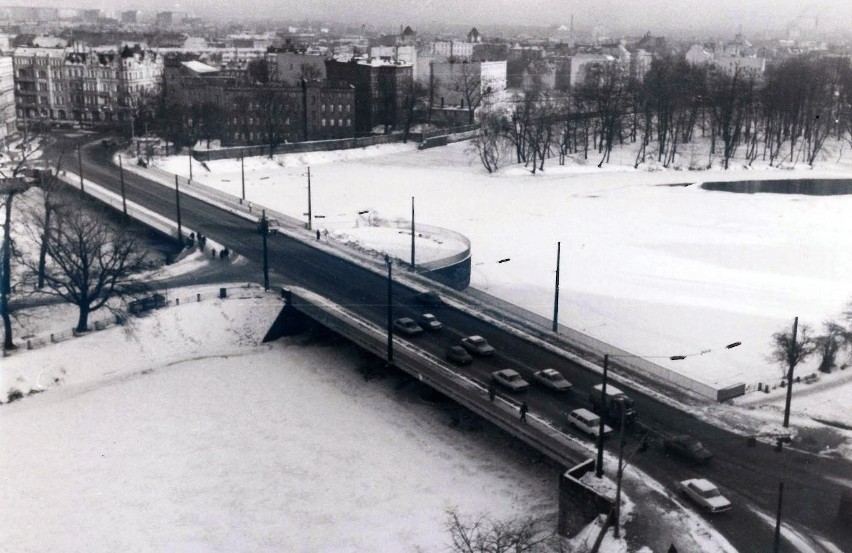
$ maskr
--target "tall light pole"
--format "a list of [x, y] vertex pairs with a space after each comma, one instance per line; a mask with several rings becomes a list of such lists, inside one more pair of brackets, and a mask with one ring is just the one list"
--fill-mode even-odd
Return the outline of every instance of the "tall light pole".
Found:
[[414, 271], [416, 266], [415, 263], [415, 201], [412, 195], [411, 202], [411, 270]]
[[269, 290], [269, 267], [268, 263], [267, 240], [269, 225], [264, 209], [262, 213], [261, 225], [261, 229], [263, 249], [263, 266], [264, 286], [264, 290]]
[[189, 148], [188, 160], [189, 162], [189, 182], [191, 182], [193, 178], [192, 167], [192, 148]]
[[244, 151], [242, 150], [240, 151], [241, 171], [242, 195], [242, 200], [244, 203], [246, 199], [245, 186], [244, 160]]
[[558, 311], [559, 297], [560, 275], [560, 264], [561, 242], [557, 242], [557, 255], [556, 262], [555, 285], [554, 310], [552, 325], [552, 330], [554, 333], [558, 332]]
[[623, 472], [623, 457], [625, 442], [625, 407], [621, 399], [622, 405], [620, 416], [620, 432], [619, 453], [617, 473], [617, 482], [615, 512], [615, 519], [614, 538], [620, 538], [620, 521], [621, 499], [621, 487]]
[[81, 150], [81, 146], [79, 144], [77, 148], [78, 158], [78, 162], [80, 182], [80, 187], [81, 191], [84, 191], [84, 180], [82, 162]]
[[389, 255], [385, 254], [385, 260], [388, 271], [388, 276], [387, 280], [388, 284], [387, 293], [387, 334], [388, 338], [387, 345], [387, 359], [388, 365], [393, 365], [393, 326], [392, 289], [392, 260]]
[[126, 220], [127, 217], [127, 210], [126, 201], [125, 186], [123, 170], [123, 166], [122, 157], [120, 153], [118, 157], [119, 158], [120, 180], [120, 185], [122, 199], [123, 213]]
[[[601, 478], [603, 475], [603, 459], [605, 420], [605, 409], [602, 408], [599, 417], [600, 421], [597, 447], [598, 447], [595, 469], [596, 477]], [[601, 401], [605, 403], [606, 395], [606, 390], [608, 378], [608, 373], [609, 355], [605, 353], [602, 377], [601, 397]]]
[[177, 226], [178, 236], [178, 241], [180, 246], [183, 247], [184, 243], [182, 233], [181, 214], [180, 201], [179, 184], [178, 177], [179, 176], [175, 175], [175, 183], [176, 205]]
[[307, 168], [307, 174], [308, 206], [308, 210], [307, 215], [308, 219], [307, 228], [308, 230], [312, 230], [312, 213], [311, 190], [311, 186], [310, 165]]
[[798, 324], [798, 317], [795, 317], [792, 332], [792, 340], [791, 345], [792, 351], [788, 352], [789, 370], [787, 376], [787, 385], [785, 407], [783, 425], [786, 429], [789, 425], [789, 420], [791, 404], [793, 383], [793, 374], [794, 368], [798, 360], [797, 328]]

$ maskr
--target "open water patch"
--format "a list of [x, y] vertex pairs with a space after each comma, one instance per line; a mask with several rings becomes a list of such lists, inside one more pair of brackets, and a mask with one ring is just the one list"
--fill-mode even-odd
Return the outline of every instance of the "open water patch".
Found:
[[700, 185], [704, 190], [751, 194], [766, 193], [819, 196], [848, 195], [852, 194], [852, 179], [786, 179], [782, 180], [760, 180], [717, 182], [706, 182]]

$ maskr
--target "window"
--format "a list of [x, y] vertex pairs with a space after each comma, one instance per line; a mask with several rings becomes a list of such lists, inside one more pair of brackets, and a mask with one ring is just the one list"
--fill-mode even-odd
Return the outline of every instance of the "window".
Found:
[[327, 105], [323, 104], [321, 106], [321, 111], [324, 112], [326, 111], [326, 106]]
[[339, 127], [343, 127], [343, 119], [339, 119], [338, 121], [338, 125]]
[[338, 113], [341, 113], [343, 110], [343, 106], [340, 104], [338, 104]]
[[347, 127], [351, 127], [351, 119], [347, 118], [346, 123], [347, 121]]
[[321, 121], [321, 124], [324, 128], [326, 125], [326, 120], [324, 117]]

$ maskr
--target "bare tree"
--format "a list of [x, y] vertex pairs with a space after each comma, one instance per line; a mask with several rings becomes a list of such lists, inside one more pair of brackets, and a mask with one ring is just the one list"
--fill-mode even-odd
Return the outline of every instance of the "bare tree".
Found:
[[841, 325], [827, 320], [823, 325], [825, 333], [814, 338], [815, 352], [820, 355], [820, 363], [818, 369], [822, 372], [829, 373], [836, 365], [837, 355], [843, 347], [848, 345], [849, 333]]
[[[56, 211], [52, 220], [50, 232], [52, 239], [48, 242], [45, 278], [46, 293], [59, 297], [77, 306], [79, 311], [76, 331], [83, 332], [87, 330], [89, 314], [102, 308], [114, 309], [107, 303], [114, 299], [135, 297], [146, 289], [138, 274], [152, 266], [134, 236], [125, 228], [112, 228], [101, 213], [90, 214], [72, 206], [66, 206]], [[36, 263], [31, 260], [29, 264], [31, 275], [35, 273]], [[44, 225], [43, 218], [37, 223]]]
[[460, 516], [456, 509], [446, 510], [447, 518], [446, 526], [451, 538], [451, 550], [455, 553], [516, 553], [544, 551], [545, 545], [555, 536], [552, 531], [543, 530], [543, 520], [530, 517], [504, 521], [494, 520], [483, 516], [476, 519], [470, 519]]
[[480, 125], [477, 134], [470, 142], [471, 148], [476, 154], [488, 173], [496, 172], [502, 164], [506, 151], [506, 140], [503, 131], [500, 115], [490, 110], [483, 110], [477, 116]]
[[801, 324], [798, 328], [798, 335], [794, 342], [792, 330], [786, 330], [774, 333], [772, 336], [772, 349], [769, 356], [771, 360], [780, 364], [783, 366], [782, 377], [786, 377], [798, 364], [814, 353], [815, 349], [815, 345], [809, 325]]
[[468, 111], [468, 123], [472, 125], [475, 121], [475, 114], [476, 110], [491, 93], [490, 88], [484, 85], [481, 76], [481, 63], [461, 61], [454, 64], [458, 69], [458, 73], [456, 74], [452, 83], [453, 90], [460, 94], [463, 106], [460, 106]]

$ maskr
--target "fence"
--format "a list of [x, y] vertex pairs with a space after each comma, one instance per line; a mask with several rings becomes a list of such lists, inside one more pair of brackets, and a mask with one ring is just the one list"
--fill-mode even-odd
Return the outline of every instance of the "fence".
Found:
[[[164, 308], [178, 306], [182, 304], [195, 303], [211, 299], [243, 299], [252, 296], [240, 291], [252, 290], [257, 291], [257, 286], [250, 284], [246, 284], [239, 287], [221, 288], [214, 294], [206, 293], [198, 293], [181, 297], [167, 297], [165, 302], [157, 308]], [[36, 337], [25, 338], [25, 347], [14, 350], [2, 350], [2, 357], [19, 352], [36, 349], [49, 344], [61, 342], [76, 337], [88, 335], [91, 331], [81, 333], [73, 329], [55, 332]], [[112, 311], [99, 317], [90, 319], [90, 328], [94, 331], [100, 331], [116, 325], [123, 324], [127, 313], [123, 311]], [[142, 315], [151, 309], [147, 309], [136, 314], [136, 316]], [[159, 290], [155, 292], [168, 295], [168, 291]]]

